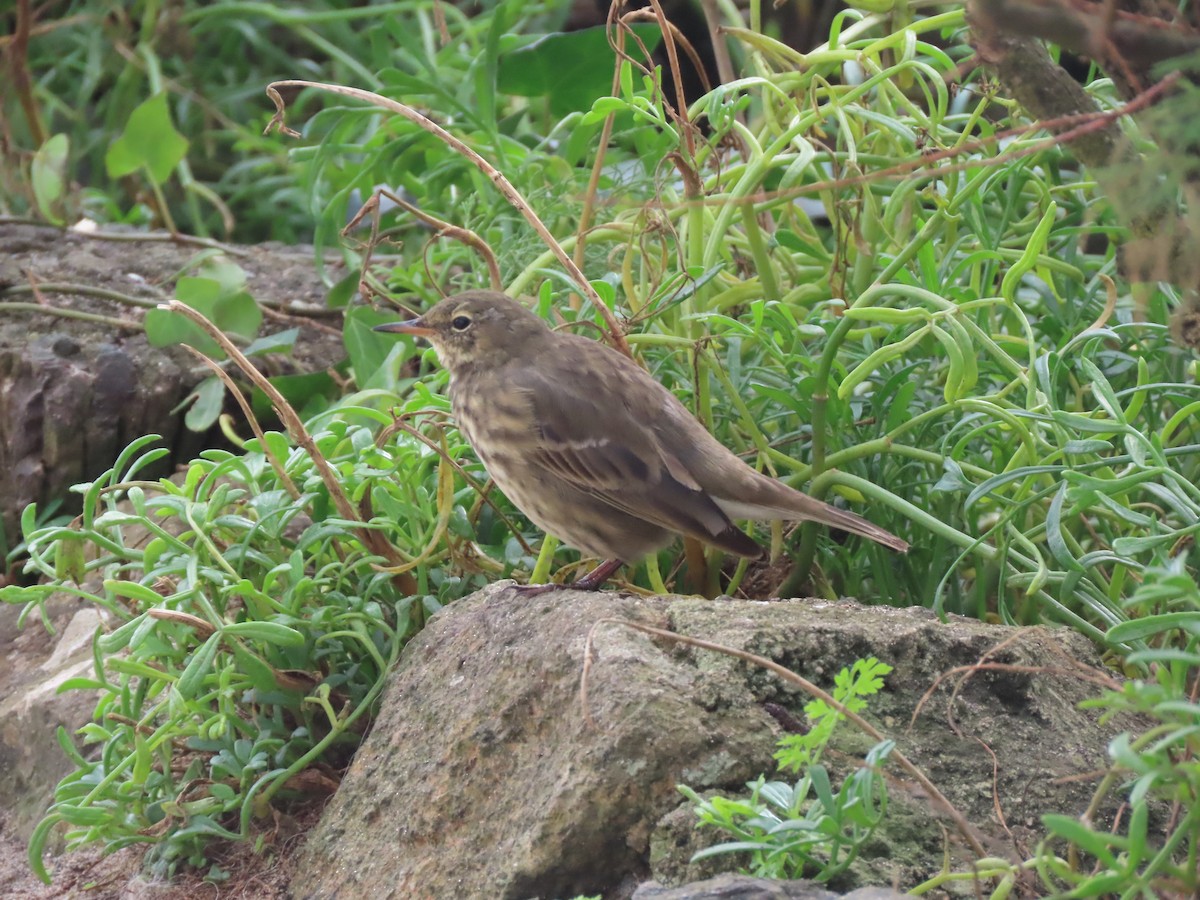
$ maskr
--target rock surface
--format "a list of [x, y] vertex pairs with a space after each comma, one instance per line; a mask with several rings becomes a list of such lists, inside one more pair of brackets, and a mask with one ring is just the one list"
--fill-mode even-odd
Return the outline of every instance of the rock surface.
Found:
[[[763, 706], [777, 703], [799, 719], [806, 697], [755, 665], [713, 652], [682, 647], [600, 619], [635, 620], [762, 654], [827, 687], [839, 669], [872, 654], [895, 667], [884, 691], [870, 700], [867, 718], [897, 742], [967, 817], [988, 854], [1023, 860], [1033, 846], [1041, 812], [1081, 813], [1090, 797], [1091, 783], [1062, 780], [1104, 767], [1104, 747], [1117, 726], [1102, 727], [1076, 704], [1096, 692], [1093, 649], [1067, 630], [1004, 628], [958, 618], [944, 624], [928, 612], [809, 601], [748, 603], [558, 591], [533, 598], [518, 595], [504, 582], [449, 607], [408, 647], [389, 685], [379, 717], [325, 814], [302, 850], [290, 888], [297, 898], [573, 897], [579, 894], [630, 897], [638, 882], [651, 877], [669, 886], [702, 877], [687, 863], [693, 851], [718, 839], [696, 831], [675, 784], [735, 793], [760, 773], [773, 773], [772, 751], [782, 729]], [[972, 858], [961, 836], [894, 764], [888, 768], [891, 799], [886, 822], [836, 892], [864, 885], [914, 884], [940, 871], [946, 851], [956, 867]], [[824, 761], [834, 770], [853, 768], [873, 742], [846, 725]], [[907, 724], [922, 696], [942, 673], [985, 658], [991, 667], [941, 682], [911, 732]], [[590, 667], [586, 721], [579, 702], [585, 643], [595, 625], [595, 655]]]
[[61, 725], [71, 734], [89, 720], [97, 698], [85, 692], [56, 693], [59, 685], [70, 677], [88, 677], [92, 671], [92, 638], [101, 621], [100, 613], [90, 603], [61, 594], [45, 603], [45, 618], [55, 631], [48, 631], [36, 613], [28, 618], [23, 629], [16, 627], [23, 608], [0, 603], [0, 659], [5, 660], [0, 676], [0, 808], [5, 814], [4, 831], [25, 842], [51, 802], [54, 786], [74, 767], [57, 743], [56, 732]]
[[[10, 546], [19, 540], [19, 513], [34, 500], [42, 506], [64, 496], [71, 485], [91, 479], [109, 466], [131, 440], [149, 433], [161, 434], [174, 459], [187, 459], [210, 443], [183, 427], [183, 414], [173, 411], [209, 371], [181, 347], [152, 348], [140, 326], [145, 307], [121, 303], [115, 296], [128, 296], [152, 304], [172, 298], [176, 278], [193, 272], [197, 254], [213, 251], [195, 243], [163, 241], [162, 235], [124, 234], [101, 237], [29, 225], [0, 223], [0, 302], [46, 308], [47, 312], [8, 306], [0, 317], [0, 520]], [[311, 249], [267, 245], [253, 248], [230, 247], [230, 256], [247, 274], [247, 289], [261, 303], [302, 304], [323, 313], [325, 288], [314, 268]], [[263, 334], [303, 324], [294, 359], [299, 371], [321, 371], [343, 357], [340, 329], [327, 332], [293, 316], [278, 322], [267, 316]], [[128, 327], [54, 315], [51, 308], [128, 322]]]
[[737, 875], [723, 875], [718, 877], [673, 888], [665, 887], [654, 882], [648, 882], [639, 887], [633, 896], [633, 900], [840, 900], [901, 900], [905, 896], [887, 889], [862, 888], [841, 896], [807, 880], [778, 881]]

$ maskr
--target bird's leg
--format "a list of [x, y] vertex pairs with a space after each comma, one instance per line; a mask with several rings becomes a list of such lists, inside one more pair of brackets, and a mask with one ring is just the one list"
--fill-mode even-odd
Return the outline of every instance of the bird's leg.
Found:
[[565, 585], [549, 584], [517, 585], [514, 589], [523, 596], [536, 596], [543, 593], [561, 588], [566, 588], [584, 591], [596, 591], [624, 564], [620, 559], [609, 559], [602, 562], [591, 571], [576, 581]]

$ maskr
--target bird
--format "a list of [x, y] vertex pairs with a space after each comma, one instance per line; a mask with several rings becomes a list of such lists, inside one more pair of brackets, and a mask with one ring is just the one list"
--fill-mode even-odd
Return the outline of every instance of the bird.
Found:
[[830, 506], [752, 468], [717, 440], [675, 396], [628, 356], [588, 337], [551, 329], [543, 319], [504, 293], [491, 290], [470, 290], [444, 298], [416, 319], [378, 325], [374, 330], [426, 338], [449, 375], [449, 399], [457, 426], [503, 494], [542, 530], [603, 563], [569, 586], [587, 591], [600, 588], [616, 571], [666, 547], [681, 533], [741, 557], [761, 559], [766, 550], [733, 522], [737, 520], [811, 520], [868, 538], [896, 551], [906, 552], [907, 542], [855, 514]]

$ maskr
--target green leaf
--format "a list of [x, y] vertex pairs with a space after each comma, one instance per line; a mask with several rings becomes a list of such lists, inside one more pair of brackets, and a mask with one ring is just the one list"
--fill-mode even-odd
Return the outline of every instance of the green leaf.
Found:
[[[160, 309], [148, 310], [144, 319], [147, 337], [152, 346], [159, 347], [185, 343], [213, 359], [224, 359], [225, 355], [217, 343], [199, 326], [178, 313]], [[214, 280], [185, 275], [176, 284], [176, 298], [196, 310], [215, 324], [217, 304], [222, 294], [221, 284]]]
[[918, 306], [902, 308], [875, 306], [849, 308], [845, 311], [844, 317], [858, 321], [880, 322], [885, 324], [900, 325], [910, 324], [927, 321], [931, 318], [927, 310]]
[[1121, 537], [1113, 541], [1113, 550], [1122, 557], [1133, 557], [1145, 552], [1151, 551], [1159, 547], [1175, 543], [1180, 539], [1177, 533], [1169, 533], [1168, 534], [1139, 537]]
[[208, 257], [197, 274], [206, 279], [217, 282], [224, 294], [232, 294], [246, 289], [247, 276], [245, 271], [242, 267], [222, 256]]
[[343, 340], [356, 383], [362, 390], [378, 387], [386, 387], [393, 379], [394, 368], [389, 362], [389, 358], [399, 349], [406, 354], [404, 347], [410, 341], [397, 341], [396, 337], [373, 331], [374, 326], [397, 320], [396, 314], [391, 312], [380, 312], [367, 307], [354, 307], [346, 313], [343, 331]]
[[1110, 848], [1125, 849], [1127, 842], [1122, 836], [1105, 832], [1094, 831], [1073, 817], [1055, 814], [1046, 814], [1041, 817], [1043, 823], [1051, 833], [1064, 838], [1108, 865], [1115, 865], [1115, 858]]
[[1190, 667], [1200, 668], [1200, 653], [1170, 648], [1153, 648], [1146, 650], [1134, 651], [1125, 658], [1127, 662], [1134, 665], [1151, 664], [1163, 665], [1174, 662], [1178, 662]]
[[1067, 482], [1062, 482], [1047, 511], [1046, 526], [1046, 534], [1047, 544], [1054, 558], [1067, 570], [1082, 571], [1083, 567], [1071, 552], [1063, 535], [1063, 524], [1062, 517], [1063, 507], [1067, 493]]
[[259, 640], [282, 646], [303, 646], [305, 642], [304, 636], [298, 631], [287, 626], [271, 622], [252, 621], [231, 624], [223, 627], [221, 632], [224, 636], [245, 638], [252, 640]]
[[621, 98], [607, 96], [609, 97], [600, 97], [594, 101], [590, 109], [583, 116], [580, 121], [581, 126], [591, 126], [603, 121], [608, 115], [622, 112], [629, 109], [629, 104]]
[[779, 246], [794, 253], [812, 258], [822, 264], [828, 263], [830, 257], [828, 252], [816, 239], [810, 240], [789, 229], [781, 228], [775, 232], [774, 237]]
[[242, 351], [247, 356], [261, 355], [266, 353], [289, 352], [293, 350], [299, 334], [299, 327], [258, 338]]
[[1114, 390], [1099, 368], [1087, 357], [1081, 357], [1078, 362], [1083, 374], [1084, 378], [1092, 389], [1093, 395], [1101, 407], [1117, 422], [1125, 425], [1125, 415]]
[[38, 878], [48, 886], [51, 882], [51, 877], [44, 864], [43, 859], [44, 852], [52, 830], [63, 820], [62, 816], [56, 813], [50, 813], [38, 823], [29, 839], [27, 857], [31, 869]]
[[135, 634], [150, 619], [143, 613], [99, 639], [99, 649], [104, 655], [117, 654], [130, 644]]
[[166, 182], [175, 168], [185, 157], [189, 143], [173, 126], [165, 93], [159, 93], [145, 101], [133, 110], [120, 137], [109, 147], [105, 160], [109, 177], [118, 178], [143, 170], [157, 185]]
[[199, 327], [178, 313], [160, 309], [151, 309], [146, 312], [143, 322], [149, 343], [157, 348], [179, 344], [187, 344], [209, 357], [218, 360], [223, 359], [225, 355], [218, 345]]
[[343, 309], [347, 307], [359, 291], [360, 274], [356, 269], [332, 286], [326, 296], [326, 306], [331, 309]]
[[78, 826], [94, 826], [103, 825], [113, 818], [113, 812], [109, 809], [60, 803], [55, 805], [55, 811], [68, 823]]
[[222, 412], [226, 390], [224, 382], [215, 375], [207, 378], [194, 388], [184, 402], [193, 401], [185, 417], [185, 425], [191, 432], [205, 432], [215, 423]]
[[810, 767], [808, 773], [811, 780], [814, 792], [822, 806], [828, 814], [832, 815], [836, 814], [837, 806], [833, 796], [831, 783], [827, 771], [824, 766], [818, 764]]
[[71, 581], [79, 585], [86, 575], [86, 563], [85, 550], [87, 543], [86, 539], [81, 535], [64, 535], [59, 539], [55, 554], [55, 578], [60, 581]]
[[943, 474], [937, 483], [931, 489], [936, 492], [955, 493], [969, 491], [973, 485], [966, 478], [959, 464], [950, 457], [945, 457], [943, 461]]
[[256, 690], [262, 694], [266, 694], [278, 690], [279, 686], [272, 667], [260, 657], [239, 643], [233, 643], [233, 653], [242, 672], [244, 672]]
[[[59, 725], [56, 730], [56, 738], [60, 748], [65, 755], [70, 760], [81, 770], [88, 771], [95, 765], [84, 758], [80, 753], [65, 727]], [[101, 684], [100, 689], [105, 688]]]
[[104, 691], [109, 689], [107, 685], [94, 679], [84, 678], [72, 678], [59, 683], [55, 690], [55, 694], [61, 694], [73, 690]]
[[[255, 337], [262, 322], [262, 311], [251, 295], [241, 287], [245, 275], [238, 267], [214, 266], [206, 268], [206, 276], [183, 276], [176, 283], [176, 298], [203, 315], [222, 331], [250, 340]], [[213, 359], [224, 359], [225, 354], [211, 337], [195, 323], [178, 313], [160, 309], [147, 311], [144, 322], [148, 339], [153, 346], [165, 346], [182, 343], [188, 344]]]
[[900, 339], [876, 349], [854, 369], [845, 376], [837, 391], [838, 399], [844, 399], [852, 394], [857, 386], [868, 378], [879, 368], [891, 360], [902, 356], [922, 340], [931, 331], [930, 327], [927, 323], [920, 328]]
[[1200, 612], [1173, 612], [1158, 615], [1154, 615], [1119, 623], [1109, 629], [1106, 636], [1112, 642], [1125, 642], [1145, 639], [1169, 631], [1179, 629], [1192, 634], [1200, 635]]
[[56, 134], [47, 139], [34, 156], [31, 166], [31, 181], [37, 206], [43, 217], [55, 225], [65, 224], [61, 206], [65, 191], [65, 174], [69, 151], [69, 137], [65, 134]]
[[224, 332], [238, 336], [251, 341], [257, 334], [262, 322], [262, 310], [250, 294], [244, 290], [221, 297], [217, 303], [216, 318], [212, 321]]
[[[611, 94], [615, 56], [604, 25], [573, 32], [547, 34], [520, 48], [500, 54], [496, 87], [502, 92], [527, 97], [548, 97], [551, 115], [561, 117], [573, 112], [590, 110], [597, 99]], [[662, 37], [656, 24], [640, 23], [631, 27], [651, 53]], [[636, 43], [629, 38], [626, 51], [636, 57], [641, 55]]]
[[[298, 375], [270, 377], [269, 381], [298, 412], [304, 419], [328, 405], [328, 398], [335, 396], [341, 391], [327, 371]], [[269, 418], [275, 415], [269, 400], [257, 385], [252, 391], [251, 404], [254, 413], [261, 418]]]
[[220, 646], [221, 632], [210, 634], [202, 646], [192, 657], [176, 684], [176, 688], [181, 696], [186, 699], [191, 699], [201, 687], [203, 680], [211, 671], [215, 657]]
[[0, 602], [14, 604], [24, 604], [39, 603], [47, 599], [59, 589], [53, 583], [27, 586], [17, 585], [10, 585], [0, 588]]
[[117, 579], [108, 579], [103, 582], [104, 589], [117, 596], [139, 601], [149, 607], [158, 607], [164, 599], [162, 595], [150, 588], [137, 582]]

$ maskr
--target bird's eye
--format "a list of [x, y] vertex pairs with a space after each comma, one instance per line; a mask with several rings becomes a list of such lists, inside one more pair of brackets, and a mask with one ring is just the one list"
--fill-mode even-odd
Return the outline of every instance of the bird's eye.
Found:
[[454, 330], [460, 332], [464, 331], [471, 326], [472, 320], [468, 315], [458, 315], [453, 318], [451, 325]]

